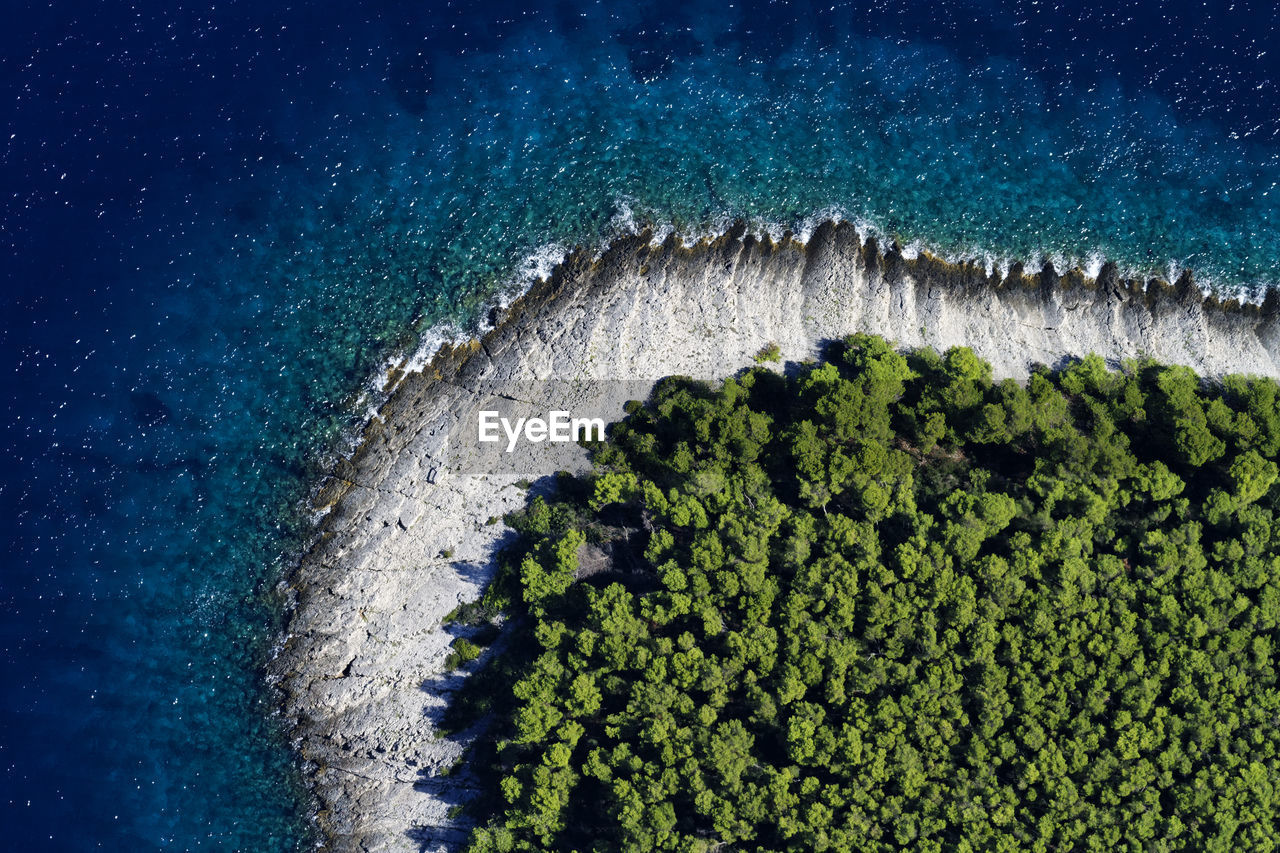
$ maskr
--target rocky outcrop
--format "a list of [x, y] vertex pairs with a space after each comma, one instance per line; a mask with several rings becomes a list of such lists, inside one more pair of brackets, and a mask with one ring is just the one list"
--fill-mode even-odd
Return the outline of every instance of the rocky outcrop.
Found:
[[852, 227], [827, 223], [805, 244], [757, 239], [740, 228], [688, 250], [674, 240], [652, 247], [648, 234], [618, 241], [601, 256], [574, 255], [517, 301], [484, 339], [442, 349], [424, 372], [407, 374], [366, 431], [360, 449], [338, 466], [316, 494], [317, 509], [326, 511], [291, 583], [294, 609], [287, 636], [271, 668], [323, 807], [318, 819], [332, 849], [392, 851], [449, 848], [464, 835], [448, 818], [449, 807], [467, 796], [465, 776], [439, 774], [461, 754], [462, 741], [436, 738], [433, 725], [458, 677], [441, 672], [451, 638], [440, 620], [461, 601], [476, 597], [491, 574], [494, 550], [509, 534], [500, 517], [525, 502], [519, 479], [538, 480], [552, 473], [531, 462], [526, 470], [490, 474], [458, 471], [450, 457], [481, 384], [552, 378], [653, 380], [673, 374], [716, 379], [748, 365], [763, 345], [775, 341], [788, 361], [817, 357], [824, 343], [857, 331], [876, 332], [906, 347], [966, 345], [993, 364], [997, 376], [1025, 377], [1032, 366], [1096, 352], [1112, 361], [1145, 355], [1214, 375], [1236, 372], [1280, 376], [1280, 354], [1274, 299], [1259, 307], [1205, 300], [1188, 277], [1174, 286], [1123, 280], [1110, 265], [1095, 279], [1047, 268], [1030, 277], [1016, 267], [1003, 277], [926, 256], [910, 259], [861, 241]]

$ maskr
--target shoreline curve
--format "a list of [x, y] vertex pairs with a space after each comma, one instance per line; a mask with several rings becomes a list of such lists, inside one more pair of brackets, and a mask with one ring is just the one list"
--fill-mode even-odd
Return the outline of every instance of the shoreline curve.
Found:
[[1018, 263], [1002, 276], [973, 263], [949, 263], [926, 253], [908, 259], [896, 245], [883, 249], [848, 223], [825, 222], [804, 242], [751, 235], [740, 222], [716, 238], [685, 247], [674, 235], [654, 246], [650, 231], [616, 240], [601, 254], [576, 251], [502, 310], [484, 337], [441, 347], [423, 371], [393, 374], [394, 389], [365, 429], [352, 456], [339, 460], [312, 495], [318, 519], [312, 542], [285, 583], [291, 618], [267, 677], [281, 692], [283, 713], [320, 803], [316, 819], [331, 851], [447, 850], [466, 838], [448, 810], [468, 793], [466, 774], [443, 775], [464, 749], [465, 737], [436, 739], [435, 722], [462, 674], [442, 672], [451, 638], [440, 622], [458, 603], [477, 597], [493, 573], [493, 553], [511, 533], [499, 519], [526, 501], [519, 480], [536, 481], [555, 472], [533, 469], [500, 475], [462, 474], [449, 468], [448, 441], [474, 400], [476, 383], [558, 379], [656, 380], [671, 374], [718, 380], [750, 364], [762, 346], [775, 342], [788, 362], [818, 357], [825, 342], [856, 332], [875, 332], [903, 347], [966, 345], [992, 364], [996, 377], [1025, 378], [1037, 362], [1051, 365], [1095, 351], [1110, 363], [1143, 356], [1192, 367], [1207, 378], [1240, 372], [1280, 378], [1280, 295], [1271, 290], [1260, 305], [1204, 295], [1187, 272], [1175, 284], [1122, 278], [1110, 263], [1091, 279], [1078, 269], [1059, 272], [1049, 264], [1031, 275]]

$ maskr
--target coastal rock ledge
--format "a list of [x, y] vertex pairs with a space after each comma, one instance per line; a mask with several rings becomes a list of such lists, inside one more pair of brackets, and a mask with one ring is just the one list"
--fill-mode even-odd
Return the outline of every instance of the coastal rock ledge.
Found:
[[1004, 276], [990, 276], [980, 267], [882, 250], [846, 224], [826, 223], [805, 243], [755, 238], [739, 225], [716, 240], [686, 248], [673, 238], [656, 247], [648, 233], [617, 241], [599, 257], [577, 252], [515, 302], [483, 340], [442, 348], [426, 370], [404, 375], [351, 458], [340, 462], [315, 495], [318, 523], [314, 541], [290, 578], [291, 621], [268, 677], [282, 689], [283, 709], [320, 800], [317, 819], [331, 851], [412, 851], [454, 849], [466, 836], [448, 812], [468, 794], [466, 774], [445, 774], [461, 754], [466, 738], [436, 738], [433, 725], [462, 675], [443, 672], [452, 637], [440, 622], [459, 602], [476, 598], [491, 575], [494, 550], [510, 533], [500, 519], [526, 500], [518, 479], [539, 480], [552, 470], [483, 475], [449, 470], [449, 434], [476, 426], [459, 420], [474, 403], [476, 383], [552, 379], [624, 379], [653, 381], [673, 374], [712, 379], [734, 374], [772, 341], [788, 362], [816, 358], [825, 342], [861, 331], [879, 334], [905, 347], [966, 345], [992, 364], [997, 377], [1025, 378], [1035, 363], [1053, 364], [1094, 351], [1111, 362], [1144, 355], [1216, 376], [1235, 372], [1280, 377], [1279, 301], [1273, 295], [1260, 306], [1206, 299], [1187, 275], [1174, 285], [1121, 279], [1110, 264], [1093, 280], [1076, 271], [1043, 270], [1027, 276], [1017, 264]]

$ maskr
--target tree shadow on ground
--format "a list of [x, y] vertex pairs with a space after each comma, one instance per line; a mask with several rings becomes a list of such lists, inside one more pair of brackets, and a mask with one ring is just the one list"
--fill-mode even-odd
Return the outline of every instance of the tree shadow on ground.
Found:
[[[481, 791], [480, 782], [469, 759], [474, 747], [489, 732], [492, 715], [486, 712], [471, 716], [461, 724], [454, 704], [463, 688], [473, 677], [506, 651], [511, 632], [504, 630], [493, 639], [494, 628], [483, 618], [472, 620], [463, 618], [442, 627], [451, 637], [473, 640], [487, 636], [493, 641], [477, 659], [454, 669], [446, 669], [424, 680], [419, 688], [425, 696], [423, 713], [440, 740], [456, 744], [463, 755], [453, 765], [420, 767], [414, 786], [415, 790], [438, 801], [447, 808], [449, 817], [437, 825], [415, 825], [404, 834], [423, 853], [463, 850], [476, 821], [464, 812]], [[485, 586], [497, 574], [499, 554], [520, 539], [515, 530], [507, 529], [500, 535], [485, 558], [474, 561], [459, 561], [452, 564], [460, 576], [479, 586]], [[556, 491], [557, 477], [549, 475], [538, 478], [527, 487], [526, 505], [538, 496], [548, 497]]]

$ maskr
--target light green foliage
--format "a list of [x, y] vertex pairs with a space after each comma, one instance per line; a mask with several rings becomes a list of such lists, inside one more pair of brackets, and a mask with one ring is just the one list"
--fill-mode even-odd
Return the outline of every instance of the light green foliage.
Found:
[[620, 502], [630, 499], [637, 488], [637, 481], [634, 474], [622, 472], [608, 472], [595, 481], [594, 494], [589, 504], [590, 509], [597, 510], [606, 505]]
[[585, 536], [578, 530], [569, 530], [561, 538], [546, 541], [537, 554], [527, 555], [521, 563], [520, 574], [525, 602], [534, 607], [540, 607], [550, 603], [565, 592], [573, 582], [578, 565], [578, 550], [585, 541]]
[[[1116, 373], [1092, 356], [1058, 373], [1040, 370], [1025, 384], [993, 383], [990, 368], [965, 348], [901, 356], [880, 338], [855, 335], [831, 359], [786, 378], [760, 368], [718, 387], [667, 381], [596, 450], [597, 476], [511, 519], [524, 538], [506, 562], [511, 642], [492, 665], [498, 720], [475, 761], [490, 781], [470, 850], [877, 851], [1270, 850], [1276, 847], [1276, 780], [1280, 778], [1280, 689], [1273, 658], [1280, 641], [1280, 517], [1276, 517], [1280, 418], [1275, 383], [1232, 377], [1212, 389], [1187, 370], [1137, 362]], [[610, 546], [611, 570], [575, 580], [586, 541]]]
[[1141, 464], [1136, 467], [1134, 482], [1138, 494], [1143, 495], [1153, 502], [1164, 502], [1182, 493], [1186, 484], [1162, 462], [1157, 460], [1147, 464]]
[[1248, 450], [1233, 461], [1228, 471], [1234, 486], [1234, 497], [1240, 505], [1250, 504], [1262, 498], [1270, 489], [1277, 477], [1278, 471], [1276, 463], [1263, 457], [1255, 450]]
[[755, 362], [759, 364], [781, 362], [781, 350], [778, 344], [774, 342], [770, 342], [759, 350], [753, 358]]

